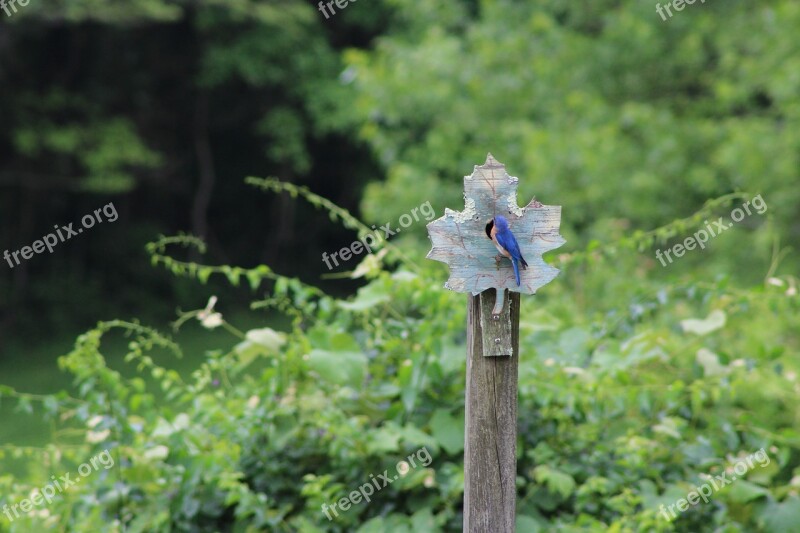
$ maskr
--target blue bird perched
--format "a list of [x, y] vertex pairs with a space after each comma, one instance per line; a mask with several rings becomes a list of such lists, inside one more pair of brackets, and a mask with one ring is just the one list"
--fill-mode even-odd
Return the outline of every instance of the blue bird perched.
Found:
[[524, 269], [527, 269], [528, 264], [522, 256], [518, 243], [514, 235], [510, 230], [508, 222], [506, 218], [497, 214], [487, 226], [487, 233], [501, 254], [511, 260], [515, 275], [517, 286], [521, 285], [519, 269], [520, 263]]

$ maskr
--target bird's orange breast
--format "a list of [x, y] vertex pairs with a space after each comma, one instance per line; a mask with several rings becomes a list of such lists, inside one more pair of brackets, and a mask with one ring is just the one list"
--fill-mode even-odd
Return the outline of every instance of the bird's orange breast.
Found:
[[496, 238], [497, 230], [496, 226], [492, 226], [490, 233], [491, 234], [491, 238], [497, 249], [498, 249], [499, 253], [508, 258], [511, 258], [511, 254], [504, 248], [500, 245]]

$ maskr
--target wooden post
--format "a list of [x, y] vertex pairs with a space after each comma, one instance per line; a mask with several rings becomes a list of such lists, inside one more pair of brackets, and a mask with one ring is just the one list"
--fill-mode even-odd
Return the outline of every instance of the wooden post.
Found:
[[[472, 532], [514, 533], [516, 501], [516, 442], [518, 357], [485, 357], [483, 344], [485, 339], [496, 340], [495, 334], [481, 327], [487, 317], [493, 319], [492, 310], [495, 299], [494, 290], [489, 289], [477, 296], [468, 296], [467, 363], [465, 414], [466, 418], [464, 464], [465, 482], [463, 531]], [[510, 307], [510, 333], [508, 338], [514, 355], [519, 353], [519, 293], [514, 293], [506, 301], [504, 312]]]
[[[476, 166], [473, 174], [464, 178], [465, 209], [461, 212], [445, 209], [444, 216], [427, 224], [433, 248], [426, 257], [449, 264], [450, 276], [444, 287], [455, 291], [469, 293], [467, 331], [467, 383], [466, 387], [464, 531], [470, 533], [513, 533], [515, 529], [517, 385], [519, 358], [520, 293], [533, 294], [557, 275], [558, 270], [544, 262], [542, 254], [563, 245], [564, 240], [559, 234], [561, 207], [541, 204], [534, 199], [524, 208], [518, 207], [516, 195], [518, 179], [507, 174], [504, 167], [489, 154], [484, 165]], [[497, 251], [487, 234], [487, 225], [497, 214], [506, 217], [529, 267], [521, 272], [521, 282], [518, 286], [509, 260], [496, 260]]]

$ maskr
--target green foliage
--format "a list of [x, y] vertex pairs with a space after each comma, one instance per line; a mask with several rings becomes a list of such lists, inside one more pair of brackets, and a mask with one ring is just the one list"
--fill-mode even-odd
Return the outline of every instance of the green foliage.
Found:
[[478, 2], [473, 13], [459, 0], [395, 0], [405, 22], [380, 38], [374, 50], [351, 49], [345, 54], [351, 98], [340, 120], [367, 142], [386, 169], [387, 180], [370, 184], [361, 206], [369, 221], [391, 220], [422, 199], [437, 199], [437, 208], [460, 205], [462, 169], [469, 169], [490, 151], [521, 179], [520, 197], [538, 196], [543, 203], [564, 205], [571, 214], [564, 221], [566, 241], [607, 240], [608, 219], [622, 219], [633, 227], [654, 227], [698, 210], [706, 199], [742, 189], [765, 194], [784, 239], [796, 243], [797, 168], [800, 139], [784, 133], [797, 129], [799, 79], [786, 73], [797, 70], [797, 41], [791, 29], [800, 24], [800, 7], [792, 1], [707, 3], [681, 12], [665, 23], [655, 12], [653, 3], [629, 0], [586, 3], [490, 1]]
[[[181, 350], [168, 338], [135, 322], [104, 322], [80, 337], [60, 366], [74, 375], [78, 397], [29, 395], [3, 387], [0, 396], [32, 412], [73, 427], [69, 436], [42, 450], [3, 447], [0, 458], [24, 461], [31, 471], [26, 480], [0, 476], [1, 505], [21, 501], [53, 473], [69, 470], [103, 448], [112, 449], [118, 458], [116, 468], [89, 476], [41, 511], [11, 523], [0, 521], [0, 530], [29, 531], [45, 527], [75, 531], [122, 530], [135, 531], [460, 531], [462, 518], [465, 319], [464, 297], [443, 290], [435, 266], [426, 263], [421, 271], [380, 272], [351, 299], [341, 300], [269, 270], [259, 272], [259, 282], [271, 283], [270, 298], [253, 306], [279, 308], [293, 319], [287, 332], [264, 327], [243, 332], [223, 319], [207, 322], [215, 304], [183, 315], [176, 327], [196, 318], [209, 328], [224, 324], [233, 337], [229, 350], [209, 352], [191, 376], [181, 376], [157, 360]], [[518, 526], [521, 531], [741, 531], [790, 532], [800, 508], [796, 494], [798, 436], [795, 417], [800, 316], [793, 278], [773, 278], [762, 287], [736, 289], [724, 281], [663, 287], [645, 280], [629, 247], [620, 246], [613, 266], [600, 257], [580, 277], [587, 288], [620, 269], [639, 282], [628, 300], [588, 304], [562, 296], [566, 283], [553, 283], [546, 304], [525, 298], [521, 312], [518, 450]], [[664, 520], [659, 506], [673, 504], [707, 479], [763, 447], [770, 464], [755, 464], [742, 478], [671, 521]], [[247, 269], [202, 266], [165, 255], [169, 244], [205, 248], [198, 239], [186, 235], [161, 239], [147, 246], [153, 260], [182, 275], [246, 273]], [[399, 478], [330, 520], [323, 511], [385, 471]], [[116, 330], [130, 337], [126, 360], [136, 371], [130, 378], [108, 367], [101, 343]], [[401, 472], [396, 465], [424, 448], [431, 461]], [[331, 211], [332, 218], [351, 217], [342, 211]], [[268, 187], [288, 189], [274, 181]]]
[[[283, 182], [275, 178], [264, 178], [248, 177], [245, 182], [266, 191], [278, 193], [286, 192], [293, 198], [301, 197], [317, 209], [325, 210], [328, 214], [331, 221], [339, 223], [348, 229], [356, 231], [359, 239], [364, 239], [367, 235], [376, 234], [367, 225], [360, 221], [349, 212], [330, 201], [310, 191], [307, 187], [295, 185], [291, 183]], [[385, 246], [394, 258], [402, 261], [406, 267], [415, 271], [419, 270], [416, 263], [403, 253], [400, 249], [384, 239], [378, 239], [374, 247], [376, 251]]]
[[123, 118], [111, 118], [93, 123], [60, 125], [45, 121], [41, 122], [36, 121], [13, 132], [15, 148], [27, 158], [51, 157], [67, 165], [70, 158], [76, 159], [84, 173], [77, 188], [84, 191], [94, 193], [122, 193], [135, 188], [135, 179], [130, 169], [135, 168], [152, 168], [158, 166], [161, 160], [158, 154], [146, 147], [135, 131], [133, 124]]
[[[0, 174], [0, 238], [11, 251], [34, 241], [55, 224], [79, 220], [101, 195], [114, 195], [128, 238], [100, 236], [72, 247], [69, 260], [38, 261], [19, 267], [13, 276], [0, 276], [0, 336], [23, 330], [19, 343], [26, 344], [40, 325], [71, 336], [96, 316], [114, 316], [119, 308], [160, 319], [172, 311], [147, 296], [164, 292], [163, 277], [140, 259], [141, 244], [154, 235], [186, 227], [214, 244], [225, 242], [229, 252], [248, 262], [263, 262], [262, 247], [252, 246], [260, 228], [255, 223], [243, 230], [235, 217], [210, 222], [220, 212], [257, 205], [249, 188], [225, 186], [258, 168], [274, 168], [281, 178], [325, 186], [344, 169], [318, 180], [311, 174], [332, 134], [316, 110], [335, 101], [327, 97], [327, 87], [334, 86], [342, 65], [330, 35], [322, 28], [318, 11], [305, 0], [191, 0], [58, 0], [15, 5], [12, 17], [3, 13], [3, 37], [0, 41], [0, 85], [5, 96], [0, 103], [0, 160], [4, 161]], [[344, 191], [351, 208], [363, 183], [370, 175], [358, 169]], [[82, 311], [61, 311], [60, 303], [75, 299], [74, 288], [81, 287]], [[278, 198], [258, 212], [274, 219], [282, 217]], [[332, 234], [310, 237], [312, 245], [344, 235], [339, 228]], [[313, 263], [304, 257], [297, 275], [307, 276]], [[354, 143], [339, 137], [336, 143], [350, 153]], [[171, 286], [172, 297], [189, 284]], [[293, 217], [305, 218], [301, 209]], [[112, 291], [118, 298], [103, 297]]]
[[[7, 24], [2, 110], [10, 169], [1, 177], [27, 194], [25, 201], [3, 194], [4, 212], [20, 206], [22, 224], [3, 225], [22, 243], [38, 238], [36, 187], [112, 194], [137, 189], [157, 206], [171, 208], [196, 190], [195, 147], [209, 141], [218, 157], [215, 207], [242, 248], [256, 248], [240, 217], [239, 205], [250, 205], [253, 189], [221, 186], [243, 169], [277, 168], [279, 178], [247, 178], [254, 188], [303, 199], [360, 238], [429, 198], [440, 208], [462, 206], [462, 177], [491, 150], [521, 181], [520, 195], [564, 206], [564, 233], [572, 248], [549, 259], [564, 275], [522, 304], [518, 434], [518, 531], [794, 532], [800, 519], [800, 436], [797, 415], [800, 302], [784, 244], [797, 245], [798, 87], [797, 33], [800, 7], [789, 0], [699, 3], [664, 24], [648, 3], [604, 0], [590, 3], [434, 0], [392, 0], [387, 7], [359, 3], [325, 24], [311, 3], [249, 0], [204, 0], [196, 2], [71, 0], [32, 4]], [[146, 245], [151, 264], [193, 281], [208, 307], [179, 314], [175, 329], [195, 321], [231, 335], [226, 348], [186, 354], [198, 367], [182, 375], [169, 363], [183, 351], [161, 332], [134, 321], [104, 321], [80, 336], [59, 366], [74, 377], [74, 391], [45, 396], [0, 385], [0, 403], [51, 424], [52, 443], [42, 448], [2, 445], [0, 458], [25, 474], [0, 474], [0, 511], [108, 448], [117, 465], [87, 477], [36, 511], [12, 522], [0, 513], [0, 531], [266, 531], [333, 532], [460, 531], [462, 522], [465, 317], [464, 297], [443, 290], [443, 266], [420, 261], [424, 246], [383, 242], [348, 276], [366, 280], [354, 296], [340, 299], [296, 278], [253, 258], [254, 267], [202, 264], [173, 251], [206, 252], [204, 240], [180, 234]], [[679, 240], [757, 192], [771, 208], [764, 224], [750, 220], [665, 271], [651, 257], [652, 248]], [[278, 311], [289, 318], [285, 331], [271, 323], [245, 329], [214, 308], [211, 276], [259, 293], [251, 311]], [[771, 460], [670, 521], [659, 511], [762, 447]], [[329, 521], [323, 510], [423, 448], [432, 458]], [[75, 274], [38, 291], [71, 303], [64, 286], [79, 286], [83, 305], [102, 289]], [[370, 179], [361, 207], [368, 223], [313, 191], [327, 189], [353, 202]], [[347, 157], [362, 142], [386, 172], [383, 181], [359, 158]], [[110, 368], [109, 340], [127, 339], [124, 369]], [[75, 49], [75, 64], [53, 54], [53, 41]], [[41, 25], [57, 25], [65, 40], [40, 38]], [[44, 80], [25, 75], [27, 61], [54, 75]], [[170, 130], [175, 123], [189, 140], [179, 148]], [[348, 182], [331, 180], [329, 168], [343, 166]], [[285, 212], [268, 208], [255, 212], [290, 222]], [[234, 145], [259, 156], [240, 163]], [[149, 189], [141, 171], [152, 171], [152, 181], [170, 185]]]
[[202, 253], [206, 251], [206, 245], [202, 240], [194, 236], [181, 234], [177, 236], [169, 237], [162, 236], [156, 241], [146, 244], [146, 250], [150, 256], [152, 265], [156, 266], [162, 264], [174, 274], [178, 276], [186, 276], [197, 279], [205, 285], [212, 274], [223, 274], [233, 287], [238, 287], [243, 277], [247, 280], [252, 290], [257, 290], [264, 279], [282, 282], [284, 284], [300, 284], [299, 280], [292, 280], [276, 274], [266, 265], [260, 265], [254, 268], [247, 269], [238, 267], [231, 267], [226, 265], [218, 266], [203, 265], [189, 261], [176, 260], [171, 256], [165, 255], [166, 247], [170, 245], [181, 245], [185, 247], [193, 247]]

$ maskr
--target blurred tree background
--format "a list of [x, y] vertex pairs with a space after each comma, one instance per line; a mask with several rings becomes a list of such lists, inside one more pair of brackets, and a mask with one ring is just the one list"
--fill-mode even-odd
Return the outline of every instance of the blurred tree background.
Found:
[[[344, 240], [345, 232], [301, 210], [288, 198], [256, 198], [243, 182], [243, 176], [270, 174], [289, 181], [306, 184], [332, 200], [355, 210], [365, 183], [381, 175], [366, 147], [344, 130], [325, 126], [320, 107], [343, 67], [337, 49], [368, 44], [388, 15], [387, 10], [368, 6], [352, 20], [341, 18], [342, 25], [322, 25], [317, 13], [304, 2], [145, 2], [71, 2], [31, 5], [2, 23], [0, 82], [7, 91], [2, 103], [2, 241], [13, 251], [47, 234], [54, 223], [66, 224], [112, 200], [122, 215], [116, 231], [96, 231], [60, 250], [63, 254], [25, 263], [3, 274], [3, 331], [67, 330], [93, 322], [101, 312], [161, 313], [176, 288], [152, 271], [142, 253], [143, 244], [159, 233], [189, 231], [209, 241], [214, 258], [249, 263], [267, 260], [281, 270], [317, 278], [319, 274], [317, 249], [332, 239]], [[317, 229], [301, 232], [303, 219]]]
[[[569, 244], [547, 258], [564, 273], [523, 307], [523, 365], [520, 371], [519, 531], [654, 531], [795, 531], [800, 519], [800, 436], [795, 408], [798, 397], [797, 247], [800, 243], [800, 5], [790, 0], [695, 2], [664, 22], [651, 2], [612, 0], [589, 2], [474, 0], [356, 0], [327, 19], [310, 0], [33, 0], [10, 16], [0, 13], [0, 250], [15, 251], [113, 201], [120, 220], [98, 226], [13, 268], [0, 262], [0, 386], [0, 443], [11, 474], [0, 478], [0, 496], [21, 494], [68, 467], [36, 458], [71, 453], [77, 465], [88, 457], [84, 429], [108, 428], [107, 438], [87, 442], [124, 449], [129, 480], [96, 479], [67, 496], [43, 519], [52, 528], [93, 531], [92, 527], [193, 531], [346, 531], [459, 530], [460, 516], [458, 422], [463, 419], [463, 298], [440, 289], [447, 270], [423, 259], [428, 243], [423, 222], [394, 238], [386, 256], [354, 259], [330, 273], [320, 258], [353, 242], [356, 218], [319, 205], [327, 198], [370, 226], [387, 224], [429, 200], [437, 213], [463, 207], [462, 178], [491, 151], [521, 182], [519, 197], [563, 206], [562, 232]], [[329, 524], [319, 507], [424, 444], [434, 453], [434, 465], [380, 500]], [[673, 522], [657, 518], [658, 503], [671, 504], [727, 458], [765, 446], [773, 464]], [[654, 256], [759, 193], [768, 207], [664, 268]], [[217, 294], [226, 327], [207, 329], [192, 319], [174, 336], [182, 351], [139, 323], [96, 321], [133, 318], [164, 332], [179, 310], [202, 309]], [[204, 240], [208, 250], [174, 248], [158, 237], [186, 232]], [[214, 434], [204, 463], [191, 443]], [[129, 332], [103, 342], [103, 357], [94, 341], [116, 328]], [[185, 353], [177, 363], [158, 351], [166, 346]], [[169, 498], [159, 498], [159, 479], [169, 480]], [[247, 176], [275, 177], [279, 182], [244, 182]]]

